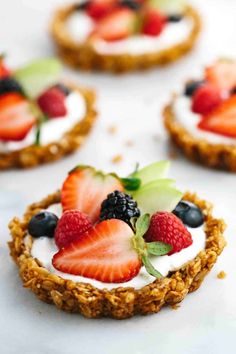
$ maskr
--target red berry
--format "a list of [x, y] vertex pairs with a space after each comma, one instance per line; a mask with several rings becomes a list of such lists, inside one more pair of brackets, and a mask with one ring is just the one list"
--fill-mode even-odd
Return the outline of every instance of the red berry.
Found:
[[115, 6], [117, 2], [117, 0], [91, 0], [92, 1], [89, 1], [87, 7], [86, 5], [86, 10], [87, 14], [95, 20], [99, 20], [104, 17], [111, 13]]
[[56, 245], [60, 248], [65, 247], [74, 241], [75, 241], [79, 239], [84, 236], [87, 231], [92, 227], [92, 224], [88, 218], [85, 214], [77, 210], [69, 210], [64, 213], [58, 222], [57, 225], [55, 232], [55, 241]]
[[10, 76], [10, 71], [6, 66], [4, 62], [3, 57], [0, 56], [0, 79], [5, 78]]
[[128, 281], [137, 275], [141, 267], [141, 262], [137, 253], [133, 248], [131, 239], [133, 235], [132, 229], [123, 221], [115, 219], [110, 219], [100, 223], [86, 233], [86, 237], [82, 237], [68, 246], [62, 249], [56, 254], [54, 256], [52, 262], [54, 267], [60, 271], [71, 274], [78, 275], [108, 283], [119, 283]]
[[154, 9], [150, 9], [145, 12], [143, 22], [142, 33], [146, 35], [152, 36], [156, 36], [160, 35], [164, 28], [166, 24], [167, 20], [166, 16], [162, 14], [158, 11]]
[[58, 88], [56, 87], [52, 87], [43, 93], [39, 96], [37, 101], [39, 106], [44, 113], [49, 117], [51, 118], [64, 117], [67, 113], [67, 111], [65, 103], [65, 96], [62, 91]]
[[185, 226], [180, 219], [173, 214], [168, 212], [160, 212], [155, 214], [151, 218], [150, 225], [148, 230], [144, 237], [147, 242], [154, 242], [159, 241], [172, 245], [172, 250], [167, 254], [170, 255], [176, 253], [180, 251], [185, 248], [189, 247], [193, 243], [191, 235]]
[[210, 84], [206, 84], [206, 85], [201, 86], [194, 92], [192, 100], [192, 111], [199, 114], [204, 115], [209, 113], [215, 109], [215, 108], [221, 104], [222, 100], [221, 90], [218, 88]]

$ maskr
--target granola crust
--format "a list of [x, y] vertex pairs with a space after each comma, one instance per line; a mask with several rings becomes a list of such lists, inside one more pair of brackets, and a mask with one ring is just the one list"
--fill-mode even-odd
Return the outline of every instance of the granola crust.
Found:
[[90, 71], [93, 70], [109, 71], [118, 73], [138, 70], [142, 70], [156, 66], [168, 64], [175, 61], [187, 53], [193, 48], [200, 33], [201, 27], [201, 20], [197, 11], [193, 8], [189, 6], [186, 9], [185, 16], [192, 20], [194, 25], [187, 39], [171, 47], [161, 51], [139, 55], [122, 54], [118, 55], [107, 55], [99, 54], [89, 43], [79, 44], [72, 40], [66, 28], [65, 23], [68, 17], [76, 10], [76, 6], [74, 4], [60, 9], [54, 15], [51, 26], [51, 34], [56, 46], [58, 54], [65, 62], [72, 67]]
[[189, 159], [193, 161], [207, 166], [213, 168], [230, 171], [232, 172], [236, 172], [236, 145], [214, 144], [209, 143], [206, 139], [200, 139], [196, 138], [189, 133], [177, 120], [173, 111], [172, 102], [164, 108], [163, 114], [165, 126], [172, 140], [183, 152]]
[[0, 171], [12, 168], [28, 168], [35, 167], [41, 164], [48, 163], [61, 159], [62, 157], [71, 153], [78, 149], [85, 140], [91, 129], [96, 119], [96, 112], [94, 108], [95, 96], [94, 92], [85, 88], [75, 87], [74, 85], [70, 85], [74, 89], [79, 91], [83, 96], [86, 102], [87, 111], [85, 117], [73, 127], [70, 131], [66, 132], [60, 140], [42, 146], [32, 145], [16, 151], [0, 153]]
[[60, 192], [56, 192], [39, 202], [29, 206], [22, 220], [15, 218], [10, 222], [9, 227], [12, 235], [12, 239], [9, 243], [10, 253], [19, 268], [20, 277], [22, 278], [23, 286], [33, 291], [39, 299], [48, 303], [53, 303], [60, 309], [69, 312], [79, 313], [89, 318], [108, 317], [112, 317], [118, 319], [123, 319], [131, 317], [138, 314], [146, 315], [158, 312], [165, 305], [169, 305], [173, 306], [182, 301], [187, 294], [198, 289], [207, 273], [210, 271], [226, 244], [223, 234], [225, 228], [225, 224], [223, 220], [214, 218], [211, 213], [212, 207], [207, 201], [201, 200], [194, 194], [186, 193], [184, 198], [197, 204], [203, 211], [205, 218], [205, 232], [207, 237], [205, 250], [201, 251], [194, 259], [177, 271], [172, 272], [166, 277], [156, 281], [138, 290], [122, 286], [116, 289], [109, 290], [105, 289], [101, 290], [89, 284], [83, 283], [76, 283], [70, 280], [66, 280], [56, 275], [51, 273], [41, 265], [39, 261], [31, 256], [31, 251], [32, 239], [30, 244], [25, 245], [24, 238], [27, 233], [28, 223], [31, 217], [42, 209], [46, 208], [52, 204], [60, 202]]

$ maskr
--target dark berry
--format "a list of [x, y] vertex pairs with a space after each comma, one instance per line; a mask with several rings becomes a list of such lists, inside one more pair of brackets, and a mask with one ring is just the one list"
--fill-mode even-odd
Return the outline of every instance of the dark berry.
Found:
[[16, 92], [23, 94], [23, 88], [21, 86], [15, 79], [11, 78], [2, 78], [0, 81], [0, 95], [7, 93]]
[[200, 81], [194, 80], [190, 80], [192, 81], [187, 82], [185, 88], [185, 92], [183, 93], [187, 96], [191, 97], [197, 89], [201, 86], [205, 84], [206, 83], [202, 80]]
[[83, 1], [83, 2], [75, 4], [74, 7], [74, 8], [76, 11], [85, 10], [87, 7], [89, 3], [89, 1]]
[[236, 86], [232, 88], [230, 92], [232, 96], [233, 95], [236, 94]]
[[54, 214], [50, 212], [44, 211], [33, 216], [30, 221], [28, 226], [28, 230], [30, 235], [36, 238], [43, 236], [49, 237], [50, 238], [54, 237], [54, 232], [57, 225], [58, 219], [58, 217]]
[[187, 201], [181, 200], [176, 207], [173, 212], [177, 217], [181, 219], [184, 224], [192, 228], [196, 228], [200, 226], [204, 223], [204, 217], [202, 212], [200, 208], [199, 208], [194, 204]]
[[133, 10], [139, 10], [141, 7], [141, 3], [138, 2], [134, 0], [121, 0], [120, 3], [121, 6], [129, 8]]
[[178, 14], [173, 14], [168, 16], [168, 21], [171, 22], [180, 22], [182, 20], [183, 16], [184, 15]]
[[71, 91], [65, 84], [59, 83], [54, 86], [59, 89], [65, 96], [68, 96], [69, 95]]
[[115, 192], [109, 194], [105, 200], [102, 203], [101, 207], [100, 220], [115, 219], [119, 219], [124, 221], [129, 224], [130, 224], [130, 219], [134, 217], [139, 217], [140, 215], [140, 211], [137, 206], [137, 202], [129, 195], [119, 191], [113, 191]]

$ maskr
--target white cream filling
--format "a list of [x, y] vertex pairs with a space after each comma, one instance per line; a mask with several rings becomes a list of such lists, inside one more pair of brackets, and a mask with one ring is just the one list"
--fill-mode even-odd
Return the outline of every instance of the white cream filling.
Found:
[[[168, 23], [164, 30], [159, 36], [155, 37], [143, 35], [141, 34], [132, 36], [126, 39], [112, 42], [108, 42], [98, 39], [93, 41], [93, 45], [96, 51], [102, 54], [114, 54], [112, 55], [125, 53], [137, 55], [146, 53], [150, 53], [163, 50], [172, 47], [172, 46], [182, 42], [187, 39], [193, 27], [193, 21], [188, 18], [183, 18], [180, 22], [174, 23]], [[67, 20], [67, 31], [75, 42], [82, 43], [86, 42], [89, 34], [93, 31], [95, 27], [94, 23], [86, 13], [78, 11], [73, 13]]]
[[[142, 267], [138, 275], [129, 281], [124, 283], [105, 283], [92, 279], [86, 278], [81, 276], [77, 276], [61, 272], [55, 269], [52, 264], [52, 257], [58, 250], [53, 238], [42, 237], [34, 240], [31, 252], [32, 256], [38, 259], [46, 269], [48, 269], [51, 273], [56, 274], [65, 279], [69, 279], [75, 282], [81, 282], [88, 283], [100, 289], [106, 288], [107, 289], [117, 288], [121, 286], [124, 287], [133, 287], [138, 289], [153, 282], [155, 278], [147, 273], [144, 267]], [[188, 229], [192, 236], [193, 241], [192, 245], [175, 254], [170, 256], [152, 257], [151, 261], [154, 266], [163, 276], [167, 275], [169, 271], [173, 271], [178, 269], [188, 262], [194, 259], [200, 251], [201, 252], [205, 247], [205, 240], [206, 238], [203, 226], [195, 229], [189, 227]], [[60, 218], [61, 213], [61, 208], [60, 204], [55, 204], [46, 210], [53, 212]]]
[[[84, 97], [80, 93], [76, 91], [72, 91], [66, 98], [66, 103], [67, 115], [63, 117], [53, 118], [50, 119], [42, 125], [40, 139], [41, 145], [46, 145], [50, 143], [61, 139], [64, 134], [71, 129], [76, 124], [84, 118], [86, 113], [86, 103]], [[0, 140], [0, 152], [8, 152], [18, 150], [34, 144], [36, 136], [36, 129], [34, 126], [22, 141], [13, 142], [15, 141], [4, 142]]]
[[175, 116], [177, 121], [183, 126], [184, 126], [187, 131], [195, 137], [199, 139], [203, 139], [213, 144], [217, 144], [236, 145], [236, 139], [228, 137], [215, 133], [204, 131], [198, 128], [198, 124], [201, 119], [201, 115], [192, 112], [191, 107], [191, 98], [183, 95], [178, 95], [174, 100], [172, 107]]

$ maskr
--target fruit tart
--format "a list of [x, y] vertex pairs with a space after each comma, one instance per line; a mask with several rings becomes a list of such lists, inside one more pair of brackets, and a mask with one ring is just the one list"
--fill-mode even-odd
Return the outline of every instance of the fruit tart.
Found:
[[51, 26], [51, 31], [59, 56], [68, 64], [76, 68], [88, 70], [100, 70], [116, 72], [121, 72], [144, 69], [155, 66], [167, 64], [176, 60], [187, 53], [194, 47], [200, 31], [201, 25], [200, 17], [195, 9], [188, 5], [185, 0], [84, 0], [84, 1], [67, 6], [56, 11]]
[[221, 169], [236, 172], [236, 61], [229, 59], [218, 59], [213, 64], [206, 67], [202, 76], [187, 81], [183, 90], [172, 97], [171, 102], [164, 108], [164, 118], [165, 124], [172, 141], [183, 151], [186, 156], [192, 160], [213, 168]]
[[12, 168], [24, 168], [36, 166], [47, 162], [51, 162], [61, 158], [77, 149], [83, 143], [95, 121], [94, 98], [94, 92], [77, 86], [60, 78], [61, 69], [61, 65], [59, 61], [53, 58], [43, 59], [32, 62], [13, 71], [7, 68], [2, 57], [0, 59], [0, 170]]
[[170, 163], [166, 161], [161, 161], [137, 170], [126, 178], [121, 178], [113, 173], [106, 174], [89, 166], [78, 166], [69, 173], [62, 186], [61, 190], [30, 206], [22, 219], [14, 218], [9, 225], [13, 240], [9, 244], [11, 255], [18, 266], [24, 287], [31, 289], [39, 299], [49, 303], [54, 303], [58, 308], [66, 311], [80, 313], [87, 317], [95, 318], [104, 316], [119, 319], [127, 318], [137, 314], [149, 314], [158, 312], [165, 305], [174, 305], [182, 301], [188, 293], [198, 289], [205, 276], [211, 269], [225, 246], [225, 241], [223, 237], [224, 222], [212, 216], [210, 204], [189, 193], [182, 194], [175, 186], [175, 181], [165, 177]]

